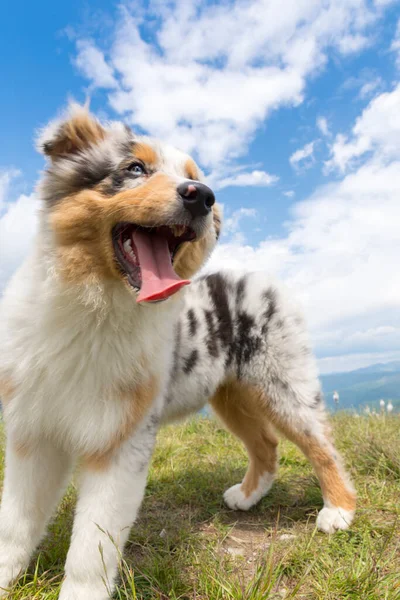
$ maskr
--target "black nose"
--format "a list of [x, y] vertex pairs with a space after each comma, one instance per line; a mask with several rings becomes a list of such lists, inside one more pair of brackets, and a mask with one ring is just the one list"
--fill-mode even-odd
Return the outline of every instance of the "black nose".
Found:
[[212, 205], [215, 203], [215, 196], [211, 189], [202, 183], [198, 182], [187, 181], [178, 185], [177, 190], [183, 201], [184, 206], [191, 213], [192, 217], [206, 216], [211, 210]]

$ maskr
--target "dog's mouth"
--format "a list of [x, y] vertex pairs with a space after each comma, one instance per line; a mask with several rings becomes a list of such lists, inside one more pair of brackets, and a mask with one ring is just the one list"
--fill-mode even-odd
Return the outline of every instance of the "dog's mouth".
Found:
[[138, 292], [137, 302], [153, 302], [165, 300], [184, 286], [190, 283], [190, 281], [181, 279], [175, 272], [173, 268], [173, 260], [180, 246], [185, 242], [196, 240], [196, 234], [193, 229], [184, 225], [177, 225], [154, 227], [144, 227], [131, 223], [120, 223], [113, 228], [112, 235], [115, 256], [120, 269], [127, 278], [128, 284]]

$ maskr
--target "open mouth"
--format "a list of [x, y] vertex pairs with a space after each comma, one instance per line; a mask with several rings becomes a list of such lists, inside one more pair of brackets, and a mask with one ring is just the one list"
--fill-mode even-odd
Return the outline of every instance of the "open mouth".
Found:
[[113, 228], [112, 235], [115, 255], [121, 271], [125, 274], [130, 285], [138, 292], [137, 302], [154, 302], [166, 299], [191, 282], [180, 279], [173, 269], [173, 260], [180, 246], [185, 242], [196, 240], [196, 233], [190, 228], [183, 225], [176, 225], [147, 228], [131, 223], [120, 223]]

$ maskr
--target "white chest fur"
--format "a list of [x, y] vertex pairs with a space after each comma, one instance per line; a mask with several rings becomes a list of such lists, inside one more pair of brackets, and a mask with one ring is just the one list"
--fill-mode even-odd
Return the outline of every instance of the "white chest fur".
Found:
[[118, 401], [121, 389], [134, 389], [136, 385], [145, 385], [151, 376], [157, 377], [161, 391], [167, 380], [171, 359], [173, 339], [173, 328], [180, 302], [175, 299], [159, 305], [137, 306], [133, 297], [120, 286], [102, 291], [102, 302], [84, 303], [82, 297], [67, 290], [63, 293], [56, 293], [45, 283], [32, 280], [32, 270], [25, 264], [7, 292], [2, 304], [2, 347], [0, 357], [0, 375], [10, 379], [15, 389], [13, 400], [5, 408], [8, 427], [22, 443], [28, 443], [39, 436], [46, 435], [68, 447], [83, 453], [95, 452], [114, 435], [125, 419], [126, 403]]

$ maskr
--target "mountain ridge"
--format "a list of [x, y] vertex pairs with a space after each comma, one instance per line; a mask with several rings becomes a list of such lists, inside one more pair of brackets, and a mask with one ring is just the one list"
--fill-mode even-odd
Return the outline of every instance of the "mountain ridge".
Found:
[[335, 408], [335, 404], [332, 397], [334, 392], [337, 391], [339, 395], [339, 409], [354, 409], [359, 410], [368, 405], [372, 408], [379, 409], [379, 402], [381, 398], [386, 402], [390, 399], [395, 407], [400, 408], [400, 361], [393, 361], [386, 363], [379, 363], [362, 368], [347, 372], [338, 372], [321, 375], [320, 378], [326, 402], [329, 408]]

